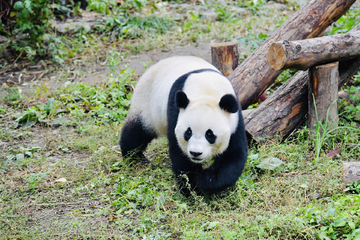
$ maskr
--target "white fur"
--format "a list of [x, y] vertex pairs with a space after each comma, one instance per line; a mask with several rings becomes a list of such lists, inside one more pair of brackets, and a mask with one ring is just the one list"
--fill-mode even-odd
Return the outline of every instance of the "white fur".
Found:
[[[175, 131], [179, 146], [194, 162], [201, 162], [225, 151], [228, 146], [231, 133], [235, 132], [238, 121], [238, 113], [230, 114], [220, 109], [219, 104], [221, 97], [227, 94], [231, 94], [236, 95], [228, 79], [222, 75], [212, 72], [203, 72], [196, 74], [191, 74], [186, 81], [183, 91], [185, 92], [190, 102], [186, 109], [181, 109]], [[166, 136], [167, 128], [167, 108], [169, 93], [174, 82], [182, 75], [195, 70], [207, 68], [217, 70], [216, 68], [204, 60], [196, 57], [172, 57], [161, 61], [149, 68], [139, 80], [136, 87], [132, 98], [132, 102], [128, 118], [132, 118], [136, 117], [140, 114], [145, 125], [154, 130], [159, 137]], [[205, 139], [205, 132], [210, 128], [217, 137], [216, 142], [211, 144]], [[184, 141], [184, 133], [190, 126], [194, 134], [189, 141]], [[190, 151], [201, 152], [204, 154], [193, 160]]]

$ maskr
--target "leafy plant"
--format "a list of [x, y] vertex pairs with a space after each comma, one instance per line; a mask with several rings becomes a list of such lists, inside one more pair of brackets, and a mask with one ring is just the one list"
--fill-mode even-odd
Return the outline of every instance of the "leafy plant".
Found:
[[41, 147], [34, 146], [34, 147], [29, 148], [23, 147], [19, 147], [21, 148], [17, 151], [13, 151], [13, 150], [10, 152], [12, 153], [7, 156], [7, 160], [10, 161], [16, 160], [19, 161], [23, 160], [26, 158], [30, 158], [36, 155], [36, 154], [40, 149], [41, 151]]
[[360, 85], [360, 71], [358, 74], [354, 76], [354, 85], [346, 86], [345, 91], [345, 92], [349, 94], [349, 95], [348, 99], [343, 99], [341, 102], [342, 106], [340, 108], [341, 112], [341, 116], [345, 118], [350, 121], [360, 121], [360, 92], [360, 88], [355, 85]]
[[18, 104], [21, 100], [21, 90], [15, 87], [11, 87], [13, 88], [5, 88], [5, 89], [7, 92], [4, 99], [5, 101], [6, 102], [10, 104]]
[[96, 86], [89, 86], [84, 83], [79, 83], [69, 84], [64, 87], [59, 94], [58, 98], [63, 103], [73, 116], [80, 118], [86, 116], [94, 118], [96, 122], [101, 123], [121, 122], [126, 115], [130, 104], [130, 100], [134, 83], [134, 70], [130, 70], [127, 68], [120, 70], [120, 66], [121, 53], [114, 51], [112, 51], [109, 58], [108, 65], [111, 71], [108, 75], [108, 81]]
[[319, 239], [329, 240], [332, 239], [359, 239], [360, 235], [359, 209], [360, 197], [359, 195], [347, 195], [341, 196], [329, 200], [327, 209], [322, 207], [310, 204], [304, 211], [304, 217], [310, 224], [319, 229], [319, 233], [318, 235]]
[[215, 11], [217, 15], [217, 19], [221, 21], [224, 21], [229, 20], [233, 18], [235, 14], [235, 11], [231, 11], [229, 10], [227, 5], [220, 4], [216, 4], [215, 7]]
[[273, 170], [283, 164], [283, 160], [282, 162], [280, 159], [272, 157], [273, 158], [266, 158], [261, 161], [256, 167], [261, 169], [272, 170]]
[[49, 98], [47, 102], [45, 103], [39, 102], [38, 105], [29, 108], [24, 112], [15, 120], [18, 124], [18, 126], [25, 127], [30, 127], [36, 124], [37, 122], [49, 124], [58, 124], [67, 121], [63, 118], [58, 118], [51, 122], [49, 121], [55, 116], [61, 113], [67, 112], [68, 111], [60, 108], [61, 104], [61, 103], [53, 98]]
[[331, 32], [332, 36], [334, 34], [339, 34], [348, 32], [350, 30], [356, 25], [360, 22], [360, 9], [352, 7], [347, 13], [342, 16], [333, 24], [333, 28]]
[[51, 0], [26, 0], [15, 2], [14, 7], [15, 12], [11, 13], [12, 17], [16, 15], [16, 24], [14, 29], [12, 33], [14, 36], [19, 35], [22, 37], [18, 40], [15, 38], [11, 39], [9, 44], [11, 48], [20, 54], [26, 53], [27, 57], [31, 60], [37, 55], [43, 56], [46, 52], [46, 48], [44, 45], [44, 37], [45, 33], [49, 32], [50, 28], [49, 20], [53, 18], [53, 14], [50, 7]]
[[47, 175], [51, 172], [51, 168], [47, 168], [49, 169], [45, 172], [41, 172], [37, 174], [33, 173], [30, 174], [25, 177], [29, 182], [29, 188], [33, 191], [39, 186], [40, 182], [44, 180]]
[[356, 181], [354, 182], [353, 182], [349, 184], [347, 184], [347, 187], [349, 191], [356, 194], [360, 194], [360, 182]]
[[255, 34], [251, 33], [250, 34], [251, 27], [246, 28], [248, 32], [247, 36], [243, 37], [239, 37], [235, 39], [239, 40], [239, 44], [243, 43], [241, 42], [245, 43], [245, 45], [249, 47], [251, 51], [253, 51], [263, 43], [263, 42], [270, 36], [262, 33], [260, 33], [256, 36]]
[[313, 94], [312, 95], [315, 111], [316, 119], [315, 134], [315, 156], [318, 161], [319, 158], [321, 149], [324, 142], [325, 138], [328, 134], [328, 130], [329, 118], [330, 108], [331, 108], [333, 104], [335, 104], [337, 100], [336, 100], [330, 104], [329, 108], [327, 110], [326, 119], [322, 120], [318, 118], [317, 107], [316, 108], [315, 98]]
[[86, 9], [86, 11], [88, 11], [92, 10], [96, 12], [106, 14], [106, 15], [110, 14], [110, 10], [108, 6], [113, 7], [117, 4], [116, 3], [115, 0], [89, 0], [88, 5]]
[[169, 17], [160, 17], [154, 14], [148, 16], [142, 17], [133, 16], [126, 13], [120, 10], [107, 18], [104, 26], [98, 26], [98, 30], [104, 31], [113, 38], [118, 38], [133, 39], [142, 37], [145, 34], [163, 34], [174, 26], [175, 22]]
[[266, 4], [267, 1], [265, 0], [247, 0], [243, 1], [239, 1], [239, 6], [241, 7], [245, 7], [251, 10], [254, 10], [254, 12], [257, 8], [258, 7], [263, 5]]

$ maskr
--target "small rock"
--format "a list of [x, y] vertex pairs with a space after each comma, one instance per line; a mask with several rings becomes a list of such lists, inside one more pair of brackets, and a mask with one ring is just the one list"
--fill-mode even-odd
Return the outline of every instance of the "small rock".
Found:
[[320, 193], [316, 192], [314, 193], [309, 197], [313, 200], [317, 200], [322, 198], [322, 195]]
[[56, 182], [66, 182], [68, 181], [64, 178], [60, 178], [56, 180], [54, 181]]

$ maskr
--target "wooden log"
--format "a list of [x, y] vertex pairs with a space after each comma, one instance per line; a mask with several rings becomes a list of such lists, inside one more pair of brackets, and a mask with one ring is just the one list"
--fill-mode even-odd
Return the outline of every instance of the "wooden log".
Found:
[[244, 118], [245, 128], [248, 133], [252, 136], [252, 138], [258, 142], [263, 142], [268, 139], [276, 136], [283, 137], [288, 135], [294, 129], [305, 120], [304, 117], [308, 110], [307, 99], [307, 86], [308, 76], [307, 72], [300, 71], [294, 75], [294, 76], [281, 86], [262, 103]]
[[[278, 88], [275, 92], [244, 118], [245, 127], [247, 131], [255, 141], [261, 142], [267, 139], [275, 136], [284, 137], [288, 136], [296, 127], [301, 125], [305, 120], [305, 116], [308, 111], [308, 71], [299, 71], [283, 85]], [[360, 70], [360, 56], [353, 59], [339, 62], [339, 89], [355, 74]], [[360, 30], [360, 24], [357, 24], [350, 32]]]
[[[338, 66], [338, 62], [331, 63], [312, 67], [309, 69], [308, 86], [308, 127], [313, 130], [316, 130], [316, 124], [319, 120], [323, 125], [327, 120], [327, 129], [333, 129], [337, 127], [339, 118], [338, 117], [337, 107], [338, 91], [339, 73]], [[320, 127], [320, 134], [322, 134], [323, 129]]]
[[327, 27], [343, 15], [356, 0], [334, 0], [330, 1], [324, 0], [309, 0], [307, 4], [294, 14], [293, 17], [286, 22], [277, 30], [260, 46], [233, 71], [228, 77], [232, 83], [239, 98], [243, 109], [245, 109], [256, 99], [274, 82], [281, 72], [282, 71], [273, 71], [267, 62], [267, 53], [270, 45], [274, 42], [282, 40], [286, 40], [290, 41], [311, 38], [321, 36]]
[[226, 76], [227, 76], [238, 66], [239, 56], [238, 48], [238, 44], [237, 40], [232, 42], [218, 43], [211, 44], [211, 50], [212, 64], [221, 72]]
[[351, 183], [356, 181], [360, 181], [360, 162], [344, 162], [343, 165], [343, 182], [346, 184]]
[[360, 55], [360, 31], [350, 33], [340, 34], [310, 39], [294, 41], [290, 41], [285, 40], [271, 44], [269, 50], [267, 58], [270, 67], [275, 70], [284, 70], [290, 68], [305, 70], [311, 67], [333, 62], [350, 59]]
[[[288, 136], [291, 132], [299, 126], [306, 120], [305, 116], [308, 111], [308, 71], [299, 71], [262, 103], [250, 113], [247, 116], [244, 120], [246, 131], [251, 135], [253, 139], [259, 142], [263, 142], [267, 139], [277, 136], [281, 138]], [[339, 66], [340, 83], [339, 87], [360, 70], [360, 58], [353, 62], [352, 61], [352, 66], [341, 63], [340, 61]]]

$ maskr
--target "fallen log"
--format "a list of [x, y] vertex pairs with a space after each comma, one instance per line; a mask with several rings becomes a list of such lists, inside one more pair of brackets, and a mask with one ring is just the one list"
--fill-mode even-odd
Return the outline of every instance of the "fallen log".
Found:
[[360, 55], [360, 31], [355, 31], [355, 32], [322, 37], [295, 41], [290, 41], [285, 40], [271, 44], [269, 50], [267, 58], [270, 67], [275, 70], [284, 70], [290, 68], [305, 70], [313, 66], [315, 66], [338, 61], [350, 59]]
[[[306, 120], [305, 117], [308, 111], [308, 71], [299, 71], [283, 85], [278, 88], [275, 92], [256, 108], [248, 114], [244, 120], [246, 130], [252, 137], [255, 141], [262, 142], [277, 135], [280, 137], [285, 137], [291, 133], [296, 127], [300, 125]], [[360, 56], [353, 59], [339, 62], [339, 89], [355, 74], [360, 70]], [[360, 30], [360, 24], [358, 24], [351, 32]]]
[[294, 14], [294, 16], [285, 23], [276, 31], [259, 47], [234, 70], [228, 77], [232, 83], [239, 98], [243, 109], [245, 109], [256, 99], [274, 82], [281, 72], [272, 70], [267, 62], [267, 53], [270, 45], [274, 42], [282, 40], [286, 40], [290, 41], [295, 40], [311, 38], [321, 36], [327, 27], [343, 15], [356, 0], [335, 0], [331, 1], [323, 0], [310, 0], [306, 5]]

